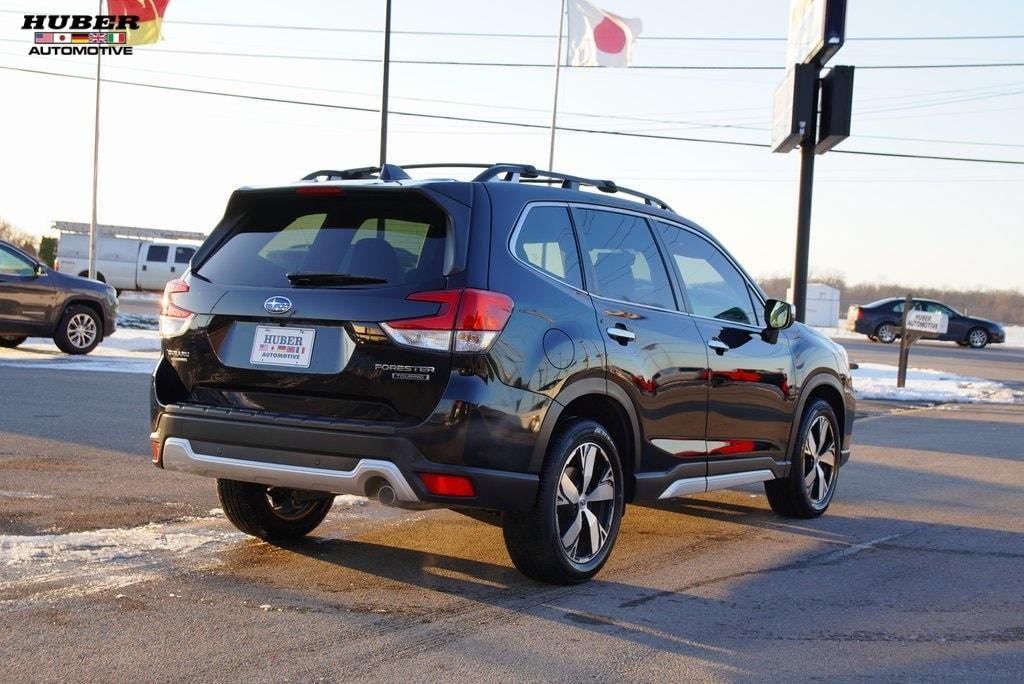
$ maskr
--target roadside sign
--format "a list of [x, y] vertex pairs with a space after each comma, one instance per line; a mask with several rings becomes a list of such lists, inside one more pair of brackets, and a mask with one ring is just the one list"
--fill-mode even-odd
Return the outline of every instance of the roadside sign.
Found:
[[906, 320], [906, 330], [935, 334], [943, 334], [947, 332], [948, 328], [948, 315], [940, 313], [913, 310], [908, 313]]
[[854, 66], [833, 66], [825, 77], [821, 79], [821, 110], [818, 131], [818, 140], [815, 146], [815, 154], [822, 154], [831, 149], [850, 135]]
[[846, 0], [791, 0], [790, 16], [786, 65], [795, 63], [824, 65], [843, 45], [845, 33]]
[[773, 152], [786, 153], [798, 147], [811, 127], [812, 120], [816, 115], [817, 104], [815, 100], [815, 80], [817, 76], [817, 70], [809, 64], [794, 64], [789, 67], [785, 77], [775, 91], [773, 105], [772, 139], [771, 144]]

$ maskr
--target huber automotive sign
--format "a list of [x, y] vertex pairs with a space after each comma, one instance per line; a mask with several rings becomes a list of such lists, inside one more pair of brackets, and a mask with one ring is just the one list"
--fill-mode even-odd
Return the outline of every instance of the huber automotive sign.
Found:
[[948, 316], [945, 314], [914, 310], [909, 312], [907, 316], [906, 327], [908, 330], [933, 334], [942, 334], [947, 332], [948, 326]]

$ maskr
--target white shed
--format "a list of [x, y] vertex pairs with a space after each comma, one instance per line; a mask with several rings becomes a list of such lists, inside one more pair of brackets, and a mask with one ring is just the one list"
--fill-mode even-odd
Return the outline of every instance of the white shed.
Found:
[[[838, 327], [840, 307], [840, 290], [823, 283], [809, 283], [807, 289], [807, 295], [805, 321], [808, 325], [823, 327]], [[788, 288], [787, 293], [787, 300], [792, 301], [792, 288]]]

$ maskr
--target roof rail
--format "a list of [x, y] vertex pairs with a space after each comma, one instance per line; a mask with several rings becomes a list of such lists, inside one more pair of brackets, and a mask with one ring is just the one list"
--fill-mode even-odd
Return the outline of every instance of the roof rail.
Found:
[[[649, 206], [654, 206], [671, 211], [671, 207], [664, 201], [651, 195], [617, 185], [614, 181], [608, 180], [594, 179], [551, 171], [537, 170], [534, 166], [526, 165], [497, 164], [491, 167], [476, 177], [473, 181], [484, 182], [500, 180], [529, 183], [555, 183], [560, 182], [562, 188], [566, 189], [577, 190], [582, 186], [593, 187], [602, 192], [627, 194], [640, 198]], [[498, 179], [503, 172], [506, 177]]]
[[642, 199], [646, 205], [672, 211], [668, 203], [652, 195], [618, 185], [612, 180], [595, 179], [552, 171], [538, 170], [533, 164], [499, 163], [493, 164], [453, 162], [449, 163], [428, 163], [401, 165], [385, 164], [383, 168], [374, 166], [340, 170], [322, 170], [313, 172], [303, 177], [302, 181], [331, 180], [354, 180], [377, 179], [387, 181], [410, 179], [405, 170], [436, 168], [474, 168], [483, 169], [472, 182], [490, 182], [559, 183], [563, 189], [579, 190], [581, 186], [589, 186], [606, 193], [620, 193]]

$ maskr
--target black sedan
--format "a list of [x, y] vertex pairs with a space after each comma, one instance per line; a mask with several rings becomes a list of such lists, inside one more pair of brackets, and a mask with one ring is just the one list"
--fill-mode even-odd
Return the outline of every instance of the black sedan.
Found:
[[5, 242], [0, 241], [0, 347], [17, 347], [29, 336], [51, 336], [59, 348], [67, 354], [86, 354], [94, 349], [101, 340], [116, 330], [117, 299], [114, 288], [107, 284], [58, 272], [37, 261], [34, 257]]
[[[1005, 339], [1005, 331], [999, 323], [982, 318], [967, 316], [937, 301], [922, 299], [913, 299], [913, 310], [945, 314], [948, 318], [948, 328], [946, 333], [935, 336], [934, 339], [957, 342], [960, 346], [982, 348], [991, 343], [1003, 343]], [[905, 298], [893, 297], [876, 301], [866, 305], [852, 305], [849, 309], [847, 319], [847, 327], [855, 332], [865, 334], [872, 340], [888, 344], [894, 342], [899, 336]]]

